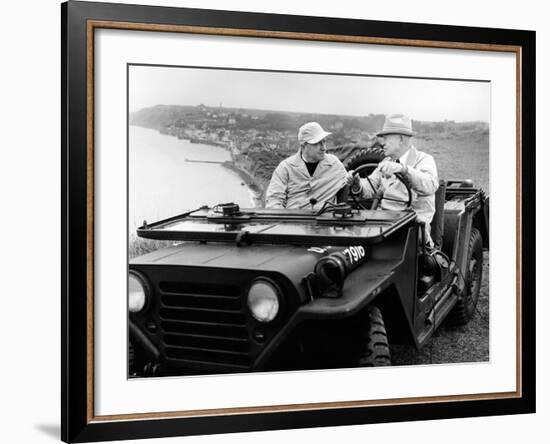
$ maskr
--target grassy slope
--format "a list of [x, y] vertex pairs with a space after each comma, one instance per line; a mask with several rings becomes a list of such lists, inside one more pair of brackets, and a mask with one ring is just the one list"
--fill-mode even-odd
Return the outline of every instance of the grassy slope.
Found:
[[448, 180], [473, 179], [475, 186], [481, 186], [488, 194], [489, 190], [489, 136], [486, 131], [466, 131], [461, 133], [453, 132], [447, 132], [438, 137], [432, 136], [420, 136], [414, 141], [417, 148], [434, 156], [437, 165], [439, 177]]

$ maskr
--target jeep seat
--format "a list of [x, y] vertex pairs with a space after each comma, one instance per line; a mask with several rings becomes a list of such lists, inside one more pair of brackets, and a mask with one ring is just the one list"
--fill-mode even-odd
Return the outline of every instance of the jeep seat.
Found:
[[434, 216], [432, 220], [431, 227], [431, 236], [436, 248], [441, 249], [443, 240], [444, 220], [444, 209], [446, 189], [446, 181], [441, 179], [439, 181], [439, 186], [435, 194], [435, 211]]

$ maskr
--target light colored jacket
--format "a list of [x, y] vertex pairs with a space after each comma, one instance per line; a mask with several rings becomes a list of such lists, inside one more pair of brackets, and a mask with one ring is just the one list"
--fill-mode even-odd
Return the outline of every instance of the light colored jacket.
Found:
[[[435, 193], [439, 186], [439, 181], [435, 161], [431, 155], [417, 150], [412, 146], [401, 161], [407, 166], [406, 178], [410, 184], [412, 195], [412, 207], [417, 214], [417, 220], [426, 223], [426, 235], [428, 243], [431, 243], [430, 227], [435, 211]], [[368, 177], [378, 193], [382, 191], [384, 197], [401, 200], [406, 202], [408, 198], [406, 187], [394, 176], [385, 179], [378, 168]], [[401, 210], [406, 207], [406, 203], [397, 202], [383, 198], [380, 203], [381, 209], [394, 210]], [[376, 195], [366, 178], [361, 180], [361, 194], [363, 198], [370, 198]]]
[[[336, 196], [338, 192], [346, 183], [346, 172], [345, 168], [338, 158], [331, 154], [325, 154], [324, 159], [320, 161], [315, 170], [313, 176], [310, 175], [299, 151], [294, 155], [282, 161], [274, 171], [269, 185], [266, 192], [266, 208], [285, 208], [289, 209], [298, 208], [319, 208], [326, 202], [336, 202]], [[312, 206], [311, 199], [316, 199], [316, 204]]]

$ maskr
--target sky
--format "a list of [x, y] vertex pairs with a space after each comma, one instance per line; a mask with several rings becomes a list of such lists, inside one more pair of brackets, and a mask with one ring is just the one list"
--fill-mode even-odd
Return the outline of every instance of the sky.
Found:
[[429, 121], [453, 120], [458, 121], [490, 121], [490, 83], [474, 81], [360, 76], [282, 72], [271, 72], [178, 67], [140, 66], [132, 65], [129, 71], [129, 106], [131, 112], [154, 105], [203, 105], [328, 114], [363, 116], [370, 114], [404, 113], [414, 120]]

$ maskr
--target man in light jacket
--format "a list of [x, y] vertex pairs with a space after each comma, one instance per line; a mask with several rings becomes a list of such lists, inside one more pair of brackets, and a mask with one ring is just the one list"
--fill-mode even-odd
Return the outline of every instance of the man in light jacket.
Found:
[[401, 114], [387, 115], [382, 131], [377, 134], [384, 146], [386, 157], [369, 177], [360, 179], [350, 171], [346, 182], [351, 186], [351, 192], [364, 198], [369, 198], [382, 195], [380, 205], [382, 209], [393, 210], [403, 210], [409, 197], [405, 186], [395, 177], [395, 173], [400, 173], [410, 185], [412, 196], [412, 208], [417, 212], [417, 220], [425, 223], [426, 244], [433, 245], [430, 234], [430, 227], [435, 211], [435, 194], [439, 185], [436, 164], [432, 156], [417, 150], [413, 145], [411, 139], [413, 135], [411, 119]]
[[305, 124], [299, 129], [298, 136], [300, 147], [297, 153], [281, 162], [274, 171], [269, 185], [266, 192], [266, 208], [305, 209], [303, 208], [318, 209], [326, 202], [336, 202], [337, 193], [346, 185], [347, 175], [346, 169], [337, 157], [326, 153], [325, 140], [331, 133], [326, 131], [316, 122], [310, 122]]

